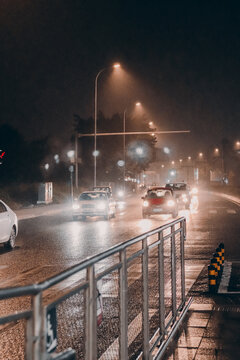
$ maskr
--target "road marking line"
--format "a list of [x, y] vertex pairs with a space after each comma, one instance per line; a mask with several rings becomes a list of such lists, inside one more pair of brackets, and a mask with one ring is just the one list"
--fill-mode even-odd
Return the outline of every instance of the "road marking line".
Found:
[[224, 266], [224, 268], [221, 280], [218, 291], [218, 293], [228, 293], [228, 287], [230, 279], [232, 267], [232, 263], [230, 262], [225, 261]]
[[[128, 326], [128, 348], [130, 345], [135, 339], [142, 330], [142, 312], [140, 312]], [[111, 360], [115, 360], [119, 359], [119, 338], [117, 338], [108, 348], [102, 355], [99, 360], [105, 360], [103, 359]], [[157, 309], [149, 309], [149, 320], [151, 319], [154, 314], [159, 310]]]
[[212, 209], [214, 210], [209, 210], [209, 213], [212, 214], [216, 214], [217, 212], [217, 210], [216, 210]]
[[227, 213], [230, 214], [236, 214], [236, 211], [232, 209], [227, 209]]

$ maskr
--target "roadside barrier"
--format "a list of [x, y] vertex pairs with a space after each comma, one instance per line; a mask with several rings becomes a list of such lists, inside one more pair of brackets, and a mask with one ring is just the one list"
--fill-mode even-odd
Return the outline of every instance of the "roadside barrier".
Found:
[[225, 256], [224, 258], [225, 251], [223, 242], [222, 244], [221, 242], [217, 248], [216, 247], [216, 252], [214, 253], [209, 266], [208, 267], [208, 278], [209, 292], [212, 293], [217, 293], [219, 284], [221, 280], [221, 276], [223, 271]]
[[[82, 359], [91, 360], [102, 359], [118, 359], [125, 360], [129, 358], [159, 360], [163, 355], [169, 343], [179, 327], [191, 304], [192, 298], [186, 299], [185, 279], [184, 242], [186, 238], [186, 219], [182, 217], [169, 223], [119, 244], [101, 253], [89, 258], [70, 268], [40, 283], [20, 287], [4, 288], [0, 289], [0, 302], [4, 301], [4, 309], [8, 312], [0, 315], [0, 325], [7, 325], [6, 330], [1, 331], [1, 343], [10, 344], [7, 330], [11, 324], [15, 326], [10, 330], [16, 335], [14, 344], [22, 355], [18, 356], [19, 360]], [[8, 355], [1, 354], [3, 359], [16, 360]], [[16, 312], [12, 304], [21, 304]], [[70, 349], [64, 352], [66, 348]]]

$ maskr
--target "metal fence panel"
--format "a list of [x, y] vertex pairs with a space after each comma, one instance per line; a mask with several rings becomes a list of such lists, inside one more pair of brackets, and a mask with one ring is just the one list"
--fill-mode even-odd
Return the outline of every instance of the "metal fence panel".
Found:
[[[99, 359], [103, 360], [135, 358], [159, 358], [165, 348], [171, 334], [170, 328], [175, 329], [182, 314], [186, 314], [185, 297], [184, 242], [186, 231], [186, 226], [184, 217], [127, 241], [89, 259], [53, 277], [42, 283], [25, 287], [5, 289], [0, 289], [0, 303], [5, 304], [6, 311], [1, 311], [0, 316], [1, 335], [0, 350], [6, 360], [19, 359], [44, 360], [49, 358], [49, 336], [54, 354], [68, 354], [74, 358], [76, 353], [76, 359]], [[56, 331], [53, 325], [48, 323], [50, 314], [54, 314], [56, 308]], [[15, 344], [11, 346], [11, 340], [14, 336]], [[75, 349], [73, 351], [63, 352], [69, 348]]]

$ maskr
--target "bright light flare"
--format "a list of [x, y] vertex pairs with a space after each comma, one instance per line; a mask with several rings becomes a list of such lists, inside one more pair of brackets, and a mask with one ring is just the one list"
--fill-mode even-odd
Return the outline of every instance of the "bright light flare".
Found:
[[121, 68], [121, 64], [119, 63], [115, 63], [113, 66], [113, 68], [117, 69]]
[[146, 199], [143, 203], [144, 208], [145, 207], [148, 207], [149, 205], [149, 203]]

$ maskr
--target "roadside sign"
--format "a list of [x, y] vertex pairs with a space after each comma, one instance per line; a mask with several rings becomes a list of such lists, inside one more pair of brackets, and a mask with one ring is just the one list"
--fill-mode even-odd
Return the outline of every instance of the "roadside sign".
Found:
[[47, 312], [47, 329], [46, 348], [48, 353], [52, 352], [56, 349], [57, 345], [57, 320], [56, 307], [53, 308]]
[[103, 319], [103, 309], [102, 300], [102, 296], [98, 289], [97, 290], [97, 324], [98, 326], [102, 323]]

